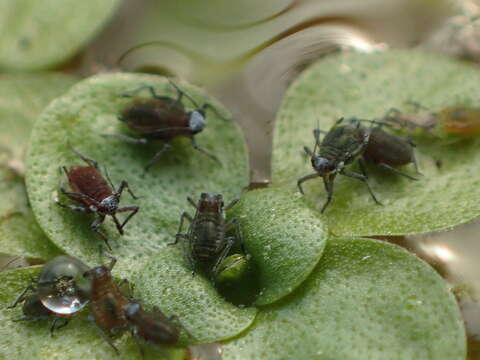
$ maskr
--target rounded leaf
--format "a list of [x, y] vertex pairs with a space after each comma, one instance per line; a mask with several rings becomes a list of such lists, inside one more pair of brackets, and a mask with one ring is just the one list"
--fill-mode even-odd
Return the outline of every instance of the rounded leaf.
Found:
[[225, 360], [274, 359], [387, 359], [464, 360], [466, 355], [465, 329], [457, 304], [442, 278], [429, 266], [415, 256], [396, 246], [380, 241], [350, 238], [329, 240], [322, 259], [307, 281], [293, 294], [278, 303], [265, 308], [258, 316], [254, 325], [249, 332], [225, 345], [223, 349]]
[[[480, 74], [477, 68], [456, 60], [416, 51], [399, 50], [373, 54], [351, 54], [331, 57], [311, 67], [290, 88], [283, 102], [277, 118], [273, 158], [274, 182], [288, 187], [291, 193], [297, 192], [296, 183], [300, 177], [315, 173], [307, 157], [300, 155], [304, 146], [313, 147], [315, 141], [311, 131], [319, 125], [320, 129], [328, 131], [337, 119], [355, 117], [363, 119], [379, 119], [392, 107], [407, 112], [413, 111], [406, 101], [415, 101], [434, 111], [457, 104], [472, 104], [479, 101], [476, 96], [479, 90]], [[372, 166], [366, 167], [372, 189], [383, 206], [376, 205], [363, 182], [339, 174], [336, 179], [333, 199], [322, 217], [327, 223], [331, 232], [337, 235], [359, 236], [412, 234], [443, 230], [466, 222], [480, 215], [480, 181], [477, 175], [480, 170], [480, 137], [450, 146], [431, 139], [418, 140], [415, 151], [421, 174], [417, 182]], [[326, 200], [326, 194], [321, 177], [304, 182], [305, 198], [310, 207], [320, 211]], [[415, 175], [412, 164], [400, 169]], [[355, 165], [347, 167], [348, 171], [361, 172]]]
[[[174, 239], [182, 212], [194, 210], [186, 200], [187, 196], [197, 198], [201, 192], [221, 193], [227, 201], [236, 197], [241, 188], [247, 183], [247, 161], [245, 147], [241, 134], [233, 121], [223, 119], [213, 111], [207, 110], [207, 127], [195, 137], [199, 145], [219, 158], [221, 165], [200, 152], [193, 149], [188, 139], [177, 139], [172, 142], [172, 147], [145, 175], [144, 167], [160, 148], [163, 143], [154, 143], [150, 145], [128, 143], [102, 134], [113, 134], [132, 135], [121, 121], [117, 118], [134, 99], [121, 96], [125, 93], [146, 85], [153, 85], [157, 94], [176, 98], [177, 93], [165, 77], [122, 73], [96, 76], [79, 83], [47, 108], [36, 123], [29, 146], [27, 162], [27, 187], [31, 203], [38, 222], [49, 238], [68, 254], [73, 254], [88, 263], [103, 262], [99, 257], [99, 246], [103, 246], [103, 240], [89, 228], [95, 217], [91, 215], [75, 212], [56, 205], [55, 199], [66, 204], [73, 203], [59, 193], [59, 183], [66, 178], [59, 166], [85, 166], [84, 162], [72, 152], [68, 144], [89, 157], [98, 161], [101, 171], [105, 167], [116, 187], [123, 180], [127, 181], [131, 190], [139, 199], [134, 201], [125, 190], [120, 201], [120, 206], [136, 205], [141, 209], [124, 228], [125, 235], [121, 236], [108, 216], [101, 228], [108, 236], [115, 256], [121, 259], [116, 268], [117, 276], [125, 276], [138, 265], [140, 259], [155, 253]], [[178, 81], [178, 86], [194, 99], [197, 104], [211, 103], [222, 116], [227, 113], [217, 101], [194, 86]], [[151, 98], [150, 92], [139, 92], [138, 97]], [[191, 103], [184, 97], [184, 103], [187, 109], [192, 109]], [[128, 214], [117, 214], [123, 219]]]
[[257, 272], [256, 276], [261, 290], [255, 301], [255, 305], [265, 305], [276, 301], [292, 292], [305, 280], [321, 258], [327, 238], [326, 227], [314, 212], [306, 206], [301, 196], [288, 194], [285, 189], [271, 188], [248, 192], [232, 210], [229, 216], [238, 218], [243, 236], [246, 250], [252, 257], [250, 261], [254, 263]]
[[0, 46], [3, 50], [0, 55], [0, 68], [20, 70], [26, 70], [50, 68], [66, 60], [73, 55], [94, 35], [113, 12], [118, 4], [119, 0], [104, 0], [100, 1], [90, 0], [79, 1], [73, 0], [63, 0], [59, 2], [55, 0], [24, 0], [20, 1], [3, 1], [0, 5]]
[[147, 259], [131, 279], [135, 285], [135, 293], [141, 294], [141, 299], [147, 304], [158, 306], [167, 316], [176, 315], [180, 321], [191, 334], [193, 338], [185, 340], [194, 343], [207, 343], [226, 339], [236, 336], [250, 326], [254, 319], [256, 312], [256, 308], [238, 308], [222, 298], [213, 286], [212, 282], [199, 274], [192, 275], [192, 271], [188, 268], [180, 249], [170, 247]]

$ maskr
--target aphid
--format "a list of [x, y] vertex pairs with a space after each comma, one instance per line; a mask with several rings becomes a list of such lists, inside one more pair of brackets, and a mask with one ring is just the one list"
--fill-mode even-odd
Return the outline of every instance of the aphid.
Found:
[[[243, 241], [240, 230], [238, 218], [233, 218], [225, 223], [225, 211], [235, 205], [238, 200], [234, 200], [224, 208], [223, 198], [221, 194], [202, 193], [197, 204], [188, 196], [187, 200], [196, 210], [194, 218], [186, 212], [182, 212], [179, 228], [175, 240], [172, 245], [177, 243], [181, 239], [185, 240], [184, 247], [189, 264], [194, 274], [199, 263], [203, 265], [213, 264], [211, 271], [212, 275], [215, 276], [220, 265], [228, 254], [235, 242], [238, 241], [243, 252], [245, 252], [243, 246]], [[181, 233], [185, 218], [191, 223], [187, 233]], [[236, 233], [236, 237], [227, 237], [226, 233], [234, 227]]]
[[175, 315], [168, 317], [157, 307], [154, 307], [152, 312], [146, 312], [138, 302], [130, 302], [125, 307], [125, 315], [135, 335], [149, 342], [156, 344], [165, 344], [174, 345], [179, 341], [180, 333], [179, 327], [183, 328], [186, 333], [191, 336], [179, 321]]
[[[368, 161], [373, 163], [377, 166], [408, 178], [412, 180], [417, 180], [416, 178], [405, 172], [395, 167], [413, 163], [417, 174], [419, 174], [417, 163], [414, 154], [414, 148], [411, 142], [389, 133], [385, 132], [382, 127], [386, 124], [375, 122], [371, 123], [379, 125], [370, 129], [370, 135], [368, 143], [363, 152], [363, 158]], [[367, 120], [361, 120], [351, 119], [353, 123], [361, 121], [369, 121]]]
[[234, 282], [243, 279], [249, 268], [250, 255], [240, 254], [232, 254], [224, 259], [224, 260], [219, 266], [218, 272], [214, 282], [218, 284], [221, 283]]
[[102, 336], [113, 349], [118, 353], [118, 350], [108, 335], [104, 332], [105, 330], [114, 335], [128, 329], [128, 324], [124, 309], [129, 302], [128, 297], [123, 294], [111, 275], [111, 271], [116, 263], [116, 259], [112, 258], [108, 266], [103, 265], [97, 266], [85, 272], [83, 276], [91, 281], [91, 297], [90, 295], [91, 308], [94, 320], [99, 329]]
[[[316, 173], [304, 176], [297, 181], [297, 186], [303, 195], [302, 182], [318, 177], [322, 177], [327, 194], [327, 199], [320, 212], [323, 213], [333, 198], [333, 190], [334, 180], [337, 174], [339, 174], [359, 180], [365, 183], [372, 197], [377, 204], [381, 204], [376, 198], [367, 180], [365, 173], [365, 167], [361, 156], [365, 150], [370, 138], [370, 129], [360, 125], [360, 122], [342, 124], [344, 118], [340, 118], [333, 126], [326, 134], [320, 143], [320, 134], [322, 131], [318, 128], [314, 129], [315, 145], [313, 151], [305, 145], [304, 150], [311, 158], [311, 164]], [[345, 167], [355, 161], [357, 160], [363, 174], [346, 171]]]
[[457, 105], [448, 107], [436, 113], [436, 118], [439, 125], [443, 127], [444, 131], [448, 134], [457, 135], [468, 137], [478, 135], [480, 132], [480, 108]]
[[[98, 218], [91, 224], [91, 229], [100, 235], [109, 249], [111, 250], [107, 236], [99, 229], [108, 214], [112, 217], [119, 233], [123, 234], [123, 228], [128, 222], [139, 210], [139, 206], [133, 206], [119, 207], [119, 203], [122, 192], [126, 188], [132, 198], [137, 199], [130, 189], [126, 181], [122, 181], [118, 189], [114, 191], [114, 186], [105, 167], [105, 172], [108, 183], [104, 178], [98, 167], [98, 163], [94, 160], [89, 158], [72, 148], [72, 151], [90, 166], [74, 166], [68, 170], [64, 165], [62, 168], [68, 179], [71, 191], [66, 191], [62, 183], [60, 186], [61, 193], [81, 205], [78, 206], [68, 205], [55, 201], [60, 206], [78, 212], [98, 214]], [[118, 212], [131, 212], [121, 224], [116, 216]]]
[[[23, 303], [22, 309], [24, 317], [14, 321], [33, 321], [45, 319], [51, 316], [55, 317], [51, 325], [50, 331], [53, 336], [54, 330], [66, 326], [70, 320], [72, 315], [76, 313], [80, 310], [88, 303], [90, 295], [91, 285], [89, 281], [83, 278], [83, 273], [89, 268], [78, 259], [68, 256], [58, 256], [45, 264], [36, 281], [32, 279], [32, 283], [26, 287], [9, 308], [15, 308], [18, 304]], [[63, 324], [56, 326], [60, 319], [63, 319]]]
[[[111, 134], [104, 134], [107, 136], [112, 136], [118, 139], [138, 144], [146, 144], [153, 140], [158, 140], [163, 142], [163, 146], [146, 165], [145, 170], [146, 171], [159, 160], [163, 153], [170, 147], [169, 142], [177, 137], [186, 137], [191, 139], [192, 147], [206, 155], [213, 160], [219, 162], [216, 156], [208, 152], [199, 146], [196, 141], [194, 136], [204, 130], [206, 123], [206, 110], [210, 109], [216, 113], [220, 118], [221, 116], [211, 104], [207, 103], [200, 106], [193, 99], [170, 80], [171, 85], [177, 90], [177, 98], [157, 95], [153, 86], [143, 86], [122, 95], [124, 97], [131, 97], [135, 94], [145, 89], [150, 92], [152, 98], [146, 99], [139, 99], [133, 102], [126, 107], [119, 118], [124, 123], [135, 133], [141, 136], [141, 138], [136, 138], [123, 135]], [[186, 110], [182, 100], [184, 96], [190, 100], [196, 108], [190, 111]]]

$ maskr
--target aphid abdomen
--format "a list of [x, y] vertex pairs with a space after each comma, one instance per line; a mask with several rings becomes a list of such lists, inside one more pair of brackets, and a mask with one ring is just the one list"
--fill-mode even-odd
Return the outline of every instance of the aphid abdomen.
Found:
[[94, 279], [92, 285], [91, 307], [97, 324], [99, 326], [106, 329], [112, 329], [118, 327], [126, 326], [126, 319], [124, 313], [123, 308], [129, 301], [121, 294], [110, 275], [106, 274], [102, 276]]
[[162, 318], [154, 316], [152, 317], [144, 316], [140, 319], [142, 325], [137, 327], [137, 334], [144, 339], [151, 342], [159, 344], [177, 344], [179, 337], [179, 333], [175, 326], [171, 324], [169, 318]]
[[413, 148], [408, 142], [398, 137], [385, 132], [379, 129], [373, 129], [370, 136], [369, 142], [367, 145], [363, 154], [366, 160], [376, 163], [382, 163], [394, 166], [401, 166], [413, 162]]
[[[113, 191], [107, 182], [96, 168], [92, 167], [83, 167], [77, 166], [71, 168], [68, 173], [68, 179], [72, 191], [84, 194], [100, 202], [102, 200], [107, 197], [112, 195]], [[89, 203], [86, 205], [93, 205]]]
[[215, 218], [198, 222], [195, 227], [194, 232], [194, 240], [192, 252], [195, 259], [201, 262], [207, 262], [213, 260], [220, 251], [222, 246], [222, 235], [218, 223]]
[[122, 117], [123, 121], [133, 130], [144, 137], [168, 141], [177, 136], [191, 136], [193, 135], [189, 126], [188, 115], [181, 106], [178, 105], [175, 101], [163, 99], [150, 99], [143, 101], [135, 102], [124, 110]]

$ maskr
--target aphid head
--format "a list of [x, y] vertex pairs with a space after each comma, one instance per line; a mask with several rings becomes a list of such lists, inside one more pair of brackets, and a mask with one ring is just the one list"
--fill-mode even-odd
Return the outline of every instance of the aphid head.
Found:
[[108, 214], [114, 214], [118, 208], [119, 200], [118, 196], [114, 194], [107, 197], [103, 199], [100, 203], [100, 207], [99, 207], [102, 212]]
[[205, 113], [203, 110], [199, 109], [199, 110], [192, 111], [188, 114], [190, 115], [189, 120], [189, 127], [192, 131], [195, 134], [200, 132], [205, 128], [206, 122], [205, 117]]
[[200, 211], [206, 211], [217, 212], [219, 213], [223, 211], [224, 202], [223, 201], [223, 197], [221, 194], [203, 193], [202, 193], [199, 200], [198, 207]]
[[134, 319], [141, 309], [141, 305], [139, 303], [131, 302], [133, 303], [129, 303], [125, 306], [124, 310], [126, 318], [131, 321], [133, 319]]
[[333, 160], [318, 156], [312, 156], [311, 160], [312, 166], [317, 172], [317, 173], [323, 177], [328, 175], [331, 173], [336, 171], [337, 167], [337, 163]]

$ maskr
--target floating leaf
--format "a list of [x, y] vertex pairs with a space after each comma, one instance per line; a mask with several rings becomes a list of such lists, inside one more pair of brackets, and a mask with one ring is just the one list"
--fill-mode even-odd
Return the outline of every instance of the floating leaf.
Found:
[[220, 296], [209, 280], [198, 274], [192, 277], [192, 272], [185, 262], [180, 249], [170, 247], [146, 260], [144, 264], [132, 278], [135, 288], [135, 293], [141, 294], [141, 298], [145, 303], [159, 306], [162, 311], [169, 315], [177, 315], [181, 322], [193, 337], [189, 342], [200, 343], [205, 343], [228, 339], [240, 333], [250, 326], [255, 317], [256, 309], [252, 308], [241, 309], [229, 303]]
[[66, 60], [75, 54], [97, 32], [114, 11], [119, 2], [118, 0], [105, 0], [101, 1], [89, 0], [80, 1], [72, 0], [65, 0], [60, 2], [53, 0], [38, 1], [34, 0], [25, 0], [21, 1], [4, 1], [0, 5], [0, 47], [3, 51], [0, 55], [0, 67], [8, 69], [29, 70], [50, 68]]
[[15, 322], [11, 320], [23, 317], [20, 305], [13, 309], [8, 308], [25, 287], [31, 282], [30, 277], [36, 277], [41, 267], [32, 267], [0, 273], [0, 334], [0, 358], [10, 358], [14, 355], [23, 359], [77, 359], [82, 360], [115, 358], [124, 359], [183, 360], [186, 352], [182, 349], [176, 349], [169, 347], [164, 347], [160, 350], [155, 349], [151, 346], [140, 341], [141, 345], [145, 352], [145, 358], [142, 357], [138, 346], [128, 331], [113, 340], [121, 352], [118, 357], [111, 347], [100, 335], [93, 324], [86, 317], [88, 307], [73, 319], [66, 327], [56, 330], [54, 336], [50, 337], [49, 328], [53, 319]]
[[[313, 147], [314, 141], [312, 131], [318, 120], [321, 129], [328, 130], [339, 117], [356, 117], [366, 119], [380, 118], [392, 107], [408, 112], [406, 101], [413, 100], [431, 109], [438, 109], [457, 104], [476, 104], [480, 81], [480, 74], [477, 68], [455, 60], [415, 51], [392, 51], [367, 55], [353, 54], [332, 57], [315, 65], [304, 73], [288, 91], [278, 116], [274, 144], [274, 183], [286, 186], [285, 191], [292, 193], [297, 192], [296, 181], [302, 176], [314, 172], [308, 160], [300, 154], [304, 146]], [[323, 215], [331, 231], [337, 235], [399, 235], [443, 230], [466, 222], [480, 215], [480, 180], [477, 175], [480, 170], [480, 138], [450, 146], [439, 141], [418, 141], [415, 151], [422, 175], [419, 181], [411, 181], [400, 176], [369, 167], [370, 184], [383, 206], [376, 205], [362, 182], [342, 176], [337, 176], [333, 200]], [[326, 195], [321, 177], [304, 183], [305, 198], [310, 206], [319, 211], [326, 200]], [[404, 170], [412, 172], [412, 166], [407, 166]], [[360, 171], [353, 166], [352, 171]]]
[[255, 324], [249, 332], [225, 345], [223, 349], [225, 360], [274, 359], [387, 359], [464, 360], [466, 355], [465, 331], [458, 307], [454, 298], [447, 288], [445, 283], [434, 270], [415, 256], [396, 246], [378, 241], [363, 239], [335, 239], [328, 242], [322, 259], [307, 281], [292, 295], [275, 304], [265, 308], [257, 317]]
[[[55, 197], [66, 204], [69, 200], [59, 194], [59, 182], [66, 176], [59, 171], [59, 166], [83, 165], [82, 161], [69, 149], [68, 142], [84, 154], [97, 160], [102, 168], [106, 167], [114, 183], [119, 184], [121, 180], [127, 180], [132, 190], [141, 199], [133, 200], [126, 191], [121, 198], [121, 205], [139, 205], [141, 211], [125, 226], [125, 236], [120, 236], [108, 217], [102, 228], [109, 236], [114, 255], [121, 259], [116, 269], [118, 276], [127, 276], [141, 258], [157, 252], [173, 239], [177, 231], [181, 212], [194, 210], [186, 200], [187, 196], [198, 197], [202, 191], [222, 193], [227, 201], [236, 197], [240, 190], [247, 182], [247, 162], [244, 143], [241, 134], [233, 121], [221, 119], [213, 112], [207, 110], [208, 123], [206, 129], [196, 137], [199, 144], [220, 158], [221, 165], [191, 147], [187, 138], [172, 142], [172, 147], [148, 173], [144, 175], [144, 167], [162, 144], [145, 145], [131, 144], [111, 138], [104, 138], [102, 134], [128, 134], [124, 124], [117, 119], [124, 108], [134, 100], [120, 95], [145, 85], [153, 85], [158, 94], [176, 97], [176, 92], [164, 77], [129, 74], [111, 74], [90, 78], [76, 85], [65, 95], [59, 98], [46, 109], [36, 124], [29, 147], [28, 161], [27, 186], [34, 213], [42, 228], [55, 244], [69, 254], [73, 254], [90, 263], [98, 263], [99, 246], [104, 242], [90, 230], [90, 223], [94, 220], [93, 216], [73, 212], [55, 205]], [[179, 86], [199, 103], [210, 102], [222, 115], [227, 113], [218, 102], [195, 87], [179, 81]], [[145, 91], [140, 97], [150, 98], [149, 92]], [[188, 99], [184, 99], [187, 109], [191, 106]]]
[[314, 211], [308, 208], [299, 195], [286, 194], [283, 189], [271, 188], [271, 189], [252, 191], [246, 194], [239, 204], [234, 207], [230, 215], [239, 218], [247, 252], [252, 256], [251, 261], [256, 265], [257, 277], [261, 291], [255, 301], [255, 305], [264, 305], [274, 302], [290, 293], [303, 282], [314, 268], [322, 255], [327, 236], [324, 224], [319, 220]]

